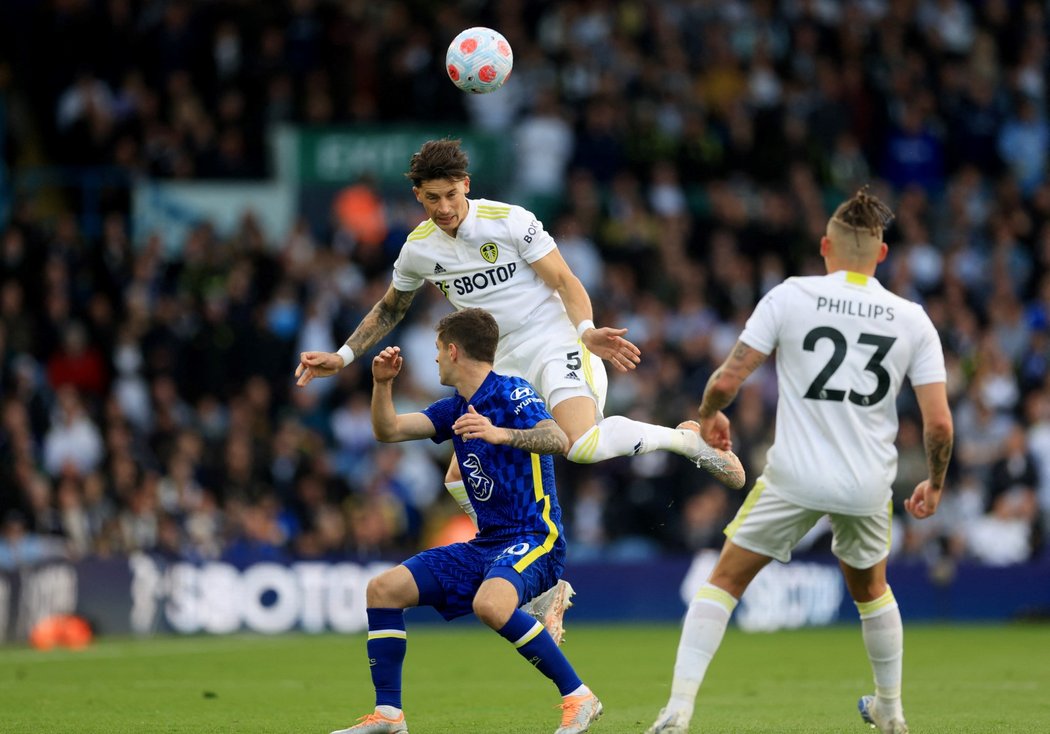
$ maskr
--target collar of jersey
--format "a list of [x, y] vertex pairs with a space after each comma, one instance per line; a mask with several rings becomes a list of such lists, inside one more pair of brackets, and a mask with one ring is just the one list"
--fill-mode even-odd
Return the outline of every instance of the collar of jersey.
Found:
[[456, 389], [456, 394], [460, 396], [463, 400], [469, 404], [476, 404], [487, 396], [491, 392], [496, 376], [496, 372], [490, 370], [486, 377], [478, 388], [475, 393], [469, 396], [464, 396]]
[[[874, 275], [870, 276], [847, 270], [839, 270], [832, 274], [842, 282], [855, 285], [868, 286], [874, 285], [879, 286], [881, 285], [878, 280]], [[860, 282], [856, 279], [863, 279], [863, 283]]]

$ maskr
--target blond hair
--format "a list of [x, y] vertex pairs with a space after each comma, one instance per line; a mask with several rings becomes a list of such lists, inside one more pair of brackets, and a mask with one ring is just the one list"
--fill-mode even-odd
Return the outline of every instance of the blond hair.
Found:
[[837, 255], [846, 259], [863, 261], [875, 256], [883, 243], [883, 232], [894, 219], [894, 215], [888, 206], [864, 187], [851, 198], [839, 205], [828, 222], [827, 235]]

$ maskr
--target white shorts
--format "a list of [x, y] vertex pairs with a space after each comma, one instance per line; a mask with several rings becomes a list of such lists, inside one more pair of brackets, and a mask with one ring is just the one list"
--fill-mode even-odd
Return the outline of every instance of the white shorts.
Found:
[[861, 570], [870, 568], [888, 556], [891, 539], [892, 502], [877, 514], [869, 516], [834, 514], [802, 507], [784, 499], [760, 476], [734, 519], [725, 529], [725, 535], [741, 548], [787, 563], [790, 559], [792, 550], [821, 517], [827, 515], [831, 523], [833, 535], [832, 551], [835, 556], [849, 566]]
[[519, 335], [513, 334], [501, 341], [497, 349], [494, 366], [495, 372], [523, 377], [533, 385], [546, 402], [548, 410], [567, 399], [580, 396], [591, 398], [595, 404], [595, 422], [602, 420], [608, 385], [608, 378], [603, 361], [588, 350], [577, 337], [569, 322], [565, 319], [564, 324], [550, 325], [545, 329], [530, 328], [528, 334]]

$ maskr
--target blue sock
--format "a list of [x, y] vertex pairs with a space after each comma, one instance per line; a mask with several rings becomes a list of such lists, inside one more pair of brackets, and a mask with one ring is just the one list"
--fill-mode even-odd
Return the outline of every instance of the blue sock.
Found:
[[499, 634], [512, 643], [520, 654], [556, 684], [562, 696], [567, 695], [581, 686], [582, 682], [567, 659], [542, 624], [520, 609], [516, 609], [507, 623], [499, 630]]
[[368, 637], [366, 646], [371, 675], [376, 693], [376, 706], [386, 705], [401, 709], [401, 691], [402, 669], [406, 653], [407, 641], [403, 610], [387, 608], [370, 608], [366, 610], [368, 622]]

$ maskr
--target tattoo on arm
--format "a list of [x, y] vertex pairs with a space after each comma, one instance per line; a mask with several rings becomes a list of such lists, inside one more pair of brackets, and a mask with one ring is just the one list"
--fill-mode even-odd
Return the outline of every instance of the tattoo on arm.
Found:
[[953, 438], [950, 434], [946, 436], [928, 432], [924, 437], [924, 444], [926, 453], [930, 483], [936, 488], [942, 488], [953, 448]]
[[[727, 407], [735, 398], [741, 384], [766, 360], [768, 356], [738, 341], [729, 357], [714, 372], [706, 385], [702, 401], [701, 413], [714, 413]], [[729, 385], [724, 384], [728, 381]]]
[[347, 339], [346, 343], [353, 351], [355, 355], [362, 355], [374, 346], [394, 328], [405, 315], [414, 297], [415, 292], [404, 292], [391, 288], [363, 319], [351, 336]]
[[563, 454], [567, 449], [568, 440], [564, 432], [555, 421], [548, 419], [540, 422], [530, 429], [507, 429], [510, 438], [507, 445], [536, 454]]

